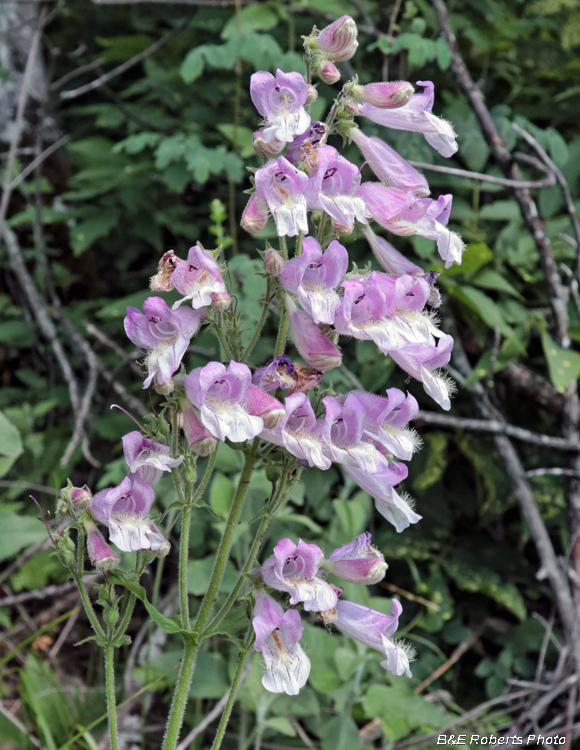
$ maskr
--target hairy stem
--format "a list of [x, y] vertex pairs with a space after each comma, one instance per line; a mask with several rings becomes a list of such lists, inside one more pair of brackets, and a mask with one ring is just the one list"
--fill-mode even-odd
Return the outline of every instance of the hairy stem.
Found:
[[189, 690], [194, 671], [196, 658], [199, 646], [193, 639], [187, 637], [185, 641], [185, 647], [178, 679], [175, 688], [162, 750], [175, 750], [178, 741], [187, 702]]
[[105, 664], [106, 682], [107, 710], [111, 750], [118, 750], [118, 739], [117, 724], [116, 705], [115, 684], [114, 661], [114, 653], [115, 647], [112, 643], [108, 643], [105, 648]]
[[240, 360], [243, 363], [247, 361], [254, 347], [257, 342], [268, 315], [270, 302], [271, 302], [271, 277], [268, 275], [267, 286], [263, 303], [262, 312], [256, 328], [244, 353]]
[[100, 640], [104, 639], [105, 635], [104, 631], [100, 624], [91, 602], [83, 580], [84, 570], [84, 534], [80, 531], [77, 540], [77, 565], [76, 570], [71, 570], [80, 592], [82, 602], [89, 621], [95, 633]]
[[189, 544], [192, 509], [191, 505], [186, 505], [183, 514], [182, 527], [180, 539], [179, 556], [179, 585], [180, 611], [182, 628], [188, 631], [190, 627], [189, 600], [188, 595], [188, 579], [187, 575], [188, 565]]

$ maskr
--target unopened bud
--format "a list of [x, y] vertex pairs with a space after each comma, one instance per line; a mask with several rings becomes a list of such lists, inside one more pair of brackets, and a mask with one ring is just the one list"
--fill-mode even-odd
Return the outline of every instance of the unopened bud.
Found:
[[324, 568], [328, 571], [349, 582], [370, 585], [380, 582], [384, 577], [388, 566], [381, 552], [371, 545], [371, 534], [367, 532], [357, 537], [353, 542], [333, 551], [329, 557], [324, 563]]
[[264, 423], [265, 429], [273, 429], [279, 425], [285, 415], [285, 410], [283, 405], [276, 399], [254, 385], [250, 385], [243, 402], [243, 406], [251, 415], [261, 417]]
[[270, 275], [274, 277], [278, 277], [282, 271], [285, 265], [285, 261], [279, 253], [275, 249], [270, 247], [266, 252], [264, 259], [264, 270]]
[[171, 395], [173, 393], [175, 386], [173, 380], [169, 380], [169, 381], [162, 384], [155, 385], [155, 391], [159, 394], [165, 396]]
[[333, 220], [332, 224], [334, 233], [338, 236], [342, 237], [350, 235], [354, 230], [354, 223], [345, 224], [341, 224]]
[[311, 85], [308, 85], [308, 90], [306, 102], [306, 105], [312, 104], [318, 97], [318, 92], [315, 86]]
[[218, 292], [212, 294], [211, 307], [217, 310], [222, 311], [228, 309], [231, 303], [232, 299], [230, 295], [226, 292]]
[[414, 88], [409, 82], [401, 81], [383, 82], [371, 83], [364, 86], [358, 86], [354, 87], [355, 92], [362, 101], [382, 109], [389, 109], [398, 108], [406, 104], [414, 92]]
[[94, 567], [99, 570], [106, 571], [116, 568], [121, 560], [120, 555], [113, 551], [104, 538], [101, 532], [96, 527], [88, 531], [87, 538], [87, 544], [88, 554], [91, 562]]
[[254, 234], [264, 229], [268, 221], [269, 213], [266, 201], [260, 199], [256, 193], [251, 195], [242, 215], [241, 224], [242, 228], [249, 233]]
[[204, 457], [214, 452], [217, 448], [218, 441], [201, 422], [195, 410], [188, 401], [181, 401], [182, 406], [183, 430], [189, 443], [192, 452], [199, 456]]
[[159, 262], [157, 274], [150, 279], [150, 289], [155, 292], [170, 292], [174, 287], [171, 278], [174, 270], [181, 261], [179, 257], [175, 255], [174, 251], [170, 250], [163, 255]]
[[73, 505], [78, 510], [86, 510], [90, 508], [92, 500], [92, 493], [85, 488], [81, 488], [73, 487], [69, 492], [69, 498]]
[[253, 147], [256, 153], [257, 153], [265, 158], [269, 158], [277, 155], [285, 148], [286, 143], [275, 138], [270, 141], [265, 142], [262, 137], [262, 130], [254, 131], [253, 138]]
[[319, 49], [326, 54], [330, 60], [339, 61], [349, 60], [356, 52], [358, 45], [357, 37], [358, 31], [356, 24], [350, 16], [346, 15], [338, 19], [328, 26], [322, 29], [316, 40]]
[[333, 63], [327, 60], [321, 63], [317, 70], [317, 73], [321, 80], [326, 83], [331, 85], [339, 81], [341, 77], [340, 71], [338, 69]]

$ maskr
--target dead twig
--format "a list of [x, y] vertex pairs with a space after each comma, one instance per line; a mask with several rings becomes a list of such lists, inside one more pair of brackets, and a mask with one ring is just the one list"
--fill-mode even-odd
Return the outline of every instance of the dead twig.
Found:
[[556, 182], [556, 177], [554, 173], [550, 171], [547, 172], [548, 176], [544, 179], [535, 181], [517, 180], [493, 176], [482, 173], [474, 172], [457, 168], [414, 161], [407, 162], [415, 167], [430, 171], [448, 174], [469, 179], [473, 179], [513, 188], [539, 188], [553, 186]]
[[424, 680], [414, 689], [414, 694], [418, 695], [427, 687], [452, 667], [479, 639], [485, 627], [485, 622], [483, 624], [471, 632], [469, 636], [460, 643], [454, 650], [449, 658], [437, 668]]

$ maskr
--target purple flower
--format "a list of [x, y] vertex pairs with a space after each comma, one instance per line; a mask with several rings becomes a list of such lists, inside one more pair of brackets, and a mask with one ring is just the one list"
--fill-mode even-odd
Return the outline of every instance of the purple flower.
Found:
[[265, 429], [273, 429], [279, 425], [285, 415], [285, 410], [282, 404], [276, 399], [254, 385], [250, 384], [243, 402], [244, 408], [251, 414], [262, 418]]
[[[172, 311], [161, 297], [149, 297], [143, 304], [143, 313], [132, 307], [127, 307], [127, 315], [124, 320], [125, 331], [129, 339], [137, 346], [148, 350], [147, 363], [148, 375], [142, 387], [147, 388], [154, 380], [157, 386], [170, 382], [173, 374], [178, 368], [193, 336], [197, 331], [206, 313], [205, 309], [195, 310], [187, 307]], [[188, 264], [182, 262], [179, 266]]]
[[383, 644], [385, 653], [387, 658], [379, 664], [388, 671], [397, 676], [405, 675], [411, 679], [412, 676], [409, 663], [414, 657], [414, 649], [405, 644], [400, 641], [393, 641], [383, 636]]
[[332, 23], [321, 30], [316, 38], [316, 42], [318, 47], [330, 60], [341, 61], [349, 60], [355, 53], [358, 46], [357, 36], [358, 30], [355, 22], [350, 16], [344, 15]]
[[363, 224], [367, 223], [366, 212], [364, 200], [360, 196], [360, 168], [343, 157], [332, 146], [322, 145], [318, 151], [318, 170], [309, 176], [306, 196], [309, 210], [325, 210], [339, 225], [348, 226], [353, 224], [355, 219]]
[[258, 403], [251, 381], [252, 377], [249, 368], [244, 364], [231, 361], [227, 369], [222, 363], [212, 362], [202, 368], [198, 368], [183, 379], [187, 396], [194, 406], [200, 410], [201, 421], [208, 430], [222, 441], [228, 438], [234, 442], [241, 442], [256, 437], [264, 428], [265, 420], [276, 422], [282, 415], [283, 405], [270, 396], [266, 405], [263, 399]]
[[173, 309], [177, 308], [184, 302], [191, 300], [192, 308], [197, 309], [212, 304], [213, 295], [226, 292], [226, 288], [222, 278], [221, 270], [211, 254], [197, 245], [190, 248], [187, 261], [180, 262], [172, 274], [172, 283], [179, 293], [185, 296], [174, 304]]
[[261, 652], [264, 661], [265, 673], [262, 679], [262, 685], [271, 692], [276, 693], [284, 692], [295, 696], [306, 683], [310, 672], [310, 661], [299, 643], [303, 630], [299, 613], [295, 610], [283, 611], [281, 606], [270, 597], [265, 596], [256, 603], [252, 624], [256, 635], [254, 650]]
[[385, 651], [383, 639], [395, 633], [398, 627], [399, 618], [402, 612], [402, 607], [398, 599], [392, 599], [391, 615], [387, 615], [364, 606], [345, 600], [339, 600], [334, 611], [322, 613], [322, 619], [328, 624], [332, 624], [358, 641], [381, 652]]
[[295, 167], [286, 159], [281, 156], [276, 160], [270, 161], [263, 167], [257, 170], [255, 174], [256, 193], [259, 199], [266, 201], [267, 205], [275, 220], [278, 236], [296, 236], [301, 231], [308, 234], [307, 207], [304, 192], [308, 183], [308, 178], [306, 174]]
[[455, 138], [455, 133], [451, 124], [432, 114], [432, 110], [434, 99], [434, 87], [432, 82], [426, 81], [418, 81], [417, 85], [425, 87], [425, 92], [413, 94], [405, 105], [396, 109], [381, 109], [371, 104], [365, 103], [359, 107], [359, 113], [379, 124], [396, 129], [417, 132], [423, 132], [428, 143], [438, 151], [443, 157], [450, 157], [456, 152], [458, 147]]
[[381, 552], [371, 545], [371, 533], [365, 532], [357, 537], [354, 541], [333, 551], [323, 565], [326, 570], [347, 581], [367, 585], [376, 584], [382, 580], [388, 567]]
[[170, 472], [172, 468], [179, 466], [185, 457], [171, 458], [169, 447], [144, 436], [139, 431], [133, 431], [122, 438], [124, 453], [130, 471], [129, 478], [152, 487], [158, 483], [164, 471]]
[[299, 539], [297, 546], [291, 539], [281, 539], [274, 549], [274, 555], [265, 562], [261, 570], [262, 578], [266, 585], [277, 590], [286, 592], [291, 595], [290, 604], [296, 604], [303, 601], [305, 611], [322, 611], [334, 608], [337, 603], [337, 595], [331, 586], [325, 581], [316, 577], [323, 555], [322, 550], [314, 544], [308, 544]]
[[288, 357], [284, 355], [280, 355], [273, 360], [270, 364], [255, 371], [252, 380], [253, 384], [265, 392], [270, 392], [280, 388], [287, 389], [293, 387], [294, 383], [294, 376], [295, 367]]
[[280, 282], [288, 291], [297, 294], [301, 305], [312, 318], [315, 323], [333, 324], [335, 312], [340, 301], [335, 289], [341, 283], [348, 268], [348, 252], [337, 240], [332, 241], [324, 253], [316, 239], [312, 237], [304, 238], [302, 255], [287, 262], [279, 278]]
[[339, 366], [343, 359], [340, 351], [320, 330], [307, 314], [299, 310], [290, 296], [286, 294], [285, 301], [286, 309], [289, 315], [291, 332], [296, 347], [301, 356], [309, 365], [317, 370], [324, 372]]
[[122, 558], [108, 545], [101, 532], [95, 527], [87, 529], [87, 551], [92, 565], [98, 570], [108, 571], [117, 567]]
[[322, 423], [321, 435], [327, 446], [333, 460], [345, 466], [354, 466], [366, 472], [373, 473], [384, 470], [388, 467], [388, 462], [370, 442], [363, 442], [363, 429], [364, 409], [363, 405], [354, 394], [349, 394], [343, 404], [336, 398], [332, 396], [325, 397], [322, 401], [326, 410], [326, 415]]
[[398, 351], [393, 351], [389, 354], [398, 365], [412, 376], [421, 381], [427, 394], [432, 398], [445, 410], [450, 410], [450, 397], [455, 390], [455, 385], [448, 377], [436, 371], [449, 362], [454, 341], [451, 335], [441, 334], [438, 342], [428, 345], [410, 345]]
[[182, 427], [192, 452], [200, 456], [204, 457], [214, 452], [217, 448], [218, 440], [201, 422], [196, 411], [188, 400], [184, 399], [181, 404], [182, 408]]
[[414, 168], [392, 148], [379, 138], [366, 136], [359, 128], [351, 128], [350, 136], [360, 149], [367, 162], [377, 177], [391, 188], [397, 188], [404, 191], [412, 190], [417, 197], [422, 198], [427, 197], [430, 192], [426, 178]]
[[264, 262], [263, 264], [265, 272], [274, 277], [278, 277], [284, 268], [285, 262], [281, 255], [273, 248], [269, 247], [264, 256]]
[[375, 257], [381, 266], [388, 274], [399, 275], [403, 274], [416, 275], [424, 275], [423, 269], [411, 262], [400, 253], [385, 239], [375, 234], [371, 227], [368, 224], [364, 229], [364, 233], [367, 240]]
[[267, 203], [258, 197], [254, 192], [250, 197], [243, 212], [240, 224], [242, 228], [250, 234], [254, 234], [264, 229], [267, 224], [269, 216], [269, 212]]
[[377, 473], [371, 474], [355, 466], [345, 465], [344, 470], [356, 483], [374, 499], [376, 510], [388, 521], [395, 526], [396, 532], [401, 532], [411, 524], [417, 523], [422, 518], [410, 506], [394, 489], [395, 485], [406, 478], [408, 471], [406, 466], [401, 463], [392, 463]]
[[334, 64], [328, 60], [321, 62], [317, 69], [317, 74], [323, 82], [332, 85], [340, 80], [341, 76], [340, 72]]
[[416, 416], [419, 408], [416, 399], [410, 394], [405, 395], [400, 389], [392, 388], [387, 390], [387, 398], [365, 392], [357, 391], [353, 393], [364, 408], [363, 422], [365, 435], [372, 440], [377, 442], [393, 455], [403, 460], [410, 460], [413, 454], [421, 444], [420, 438], [413, 429], [406, 426], [408, 422]]
[[330, 467], [331, 461], [328, 455], [328, 447], [325, 442], [322, 433], [323, 424], [317, 421], [309, 400], [305, 393], [300, 392], [292, 395], [285, 399], [285, 415], [280, 424], [275, 430], [266, 430], [261, 434], [264, 438], [277, 445], [283, 446], [292, 454], [309, 465], [325, 470]]
[[251, 99], [259, 113], [265, 118], [265, 124], [261, 136], [263, 141], [267, 143], [276, 139], [283, 142], [291, 142], [295, 135], [303, 133], [310, 124], [310, 117], [304, 108], [308, 94], [308, 87], [302, 75], [296, 72], [285, 73], [278, 69], [275, 78], [271, 73], [263, 71], [256, 72], [251, 76], [250, 91]]
[[120, 550], [129, 552], [144, 549], [158, 550], [165, 541], [164, 537], [156, 530], [152, 528], [148, 515], [154, 499], [154, 493], [151, 487], [126, 477], [117, 487], [103, 490], [94, 496], [91, 508], [91, 513], [98, 522], [108, 526], [110, 539]]
[[365, 182], [357, 189], [357, 195], [364, 200], [367, 210], [374, 220], [382, 226], [385, 226], [394, 221], [406, 210], [413, 206], [417, 201], [415, 194], [412, 190], [403, 191], [396, 188], [385, 187], [379, 183], [371, 182]]

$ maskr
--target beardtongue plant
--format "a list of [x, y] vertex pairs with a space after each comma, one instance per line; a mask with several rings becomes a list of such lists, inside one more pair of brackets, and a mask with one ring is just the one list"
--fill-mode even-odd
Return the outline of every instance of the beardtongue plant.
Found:
[[[305, 40], [306, 74], [260, 71], [251, 76], [250, 97], [262, 119], [253, 144], [264, 164], [253, 173], [250, 197], [240, 223], [251, 234], [274, 222], [279, 248], [266, 247], [263, 254], [267, 287], [260, 320], [246, 347], [239, 336], [218, 249], [210, 252], [198, 242], [183, 260], [171, 251], [164, 254], [150, 288], [157, 294], [176, 291], [181, 297], [170, 307], [162, 296], [149, 296], [141, 310], [129, 307], [124, 323], [128, 339], [144, 351], [144, 384], [165, 399], [145, 425], [122, 437], [127, 475], [120, 484], [92, 495], [88, 488], [64, 488], [58, 508], [73, 520], [59, 542], [59, 555], [77, 582], [95, 638], [105, 651], [110, 740], [117, 750], [114, 651], [124, 643], [136, 600], [141, 598], [157, 626], [182, 636], [184, 648], [162, 749], [176, 749], [200, 646], [209, 636], [229, 632], [225, 624], [234, 607], [246, 614], [247, 632], [242, 641], [233, 639], [241, 654], [212, 750], [221, 745], [248, 655], [254, 650], [262, 653], [265, 690], [295, 695], [307, 683], [312, 659], [299, 644], [303, 631], [299, 607], [332, 630], [337, 629], [384, 655], [381, 665], [389, 672], [410, 677], [411, 649], [393, 639], [403, 607], [394, 599], [388, 615], [343, 599], [343, 589], [327, 581], [328, 574], [351, 584], [372, 585], [382, 580], [388, 566], [367, 532], [325, 557], [319, 545], [282, 538], [261, 566], [258, 562], [268, 527], [290, 497], [304, 470], [338, 465], [373, 498], [379, 515], [401, 532], [421, 519], [406, 496], [394, 488], [407, 476], [407, 465], [421, 441], [409, 424], [419, 410], [414, 396], [391, 387], [382, 395], [356, 391], [338, 394], [332, 390], [332, 371], [342, 365], [341, 343], [348, 339], [369, 340], [419, 383], [442, 408], [449, 409], [453, 385], [441, 370], [449, 361], [454, 340], [438, 328], [434, 307], [439, 303], [435, 277], [406, 259], [378, 230], [395, 236], [417, 234], [434, 240], [445, 266], [462, 261], [463, 241], [447, 228], [452, 196], [430, 197], [427, 181], [386, 143], [361, 131], [365, 118], [390, 128], [422, 132], [430, 145], [447, 157], [457, 150], [452, 126], [433, 114], [433, 84], [421, 81], [419, 94], [409, 82], [380, 82], [360, 86], [356, 78], [345, 83], [324, 122], [312, 122], [309, 109], [317, 94], [315, 78], [335, 84], [341, 74], [333, 62], [349, 60], [357, 50], [357, 27], [347, 15], [321, 31], [315, 29]], [[202, 497], [212, 476], [220, 441], [244, 453], [244, 462], [204, 597], [195, 616], [191, 617], [187, 578], [190, 528], [194, 514], [206, 512]], [[171, 619], [154, 609], [139, 581], [149, 563], [171, 552], [155, 506], [155, 487], [165, 472], [173, 475], [181, 520], [178, 560], [179, 616]], [[236, 582], [216, 612], [215, 607], [252, 474], [262, 466], [273, 487]], [[210, 326], [220, 343], [222, 358], [187, 373], [184, 361], [190, 342], [202, 326]], [[351, 270], [344, 236], [365, 237], [382, 271]], [[271, 312], [278, 319], [278, 335], [269, 362], [256, 362], [250, 357]], [[83, 583], [86, 544], [91, 565], [108, 576], [98, 589], [99, 617]], [[368, 170], [346, 159], [328, 139], [338, 135], [357, 146]], [[115, 571], [123, 552], [137, 552], [133, 573]], [[122, 607], [114, 586], [130, 590]], [[196, 477], [196, 462], [207, 459], [202, 479]], [[286, 238], [295, 238], [292, 258]]]

